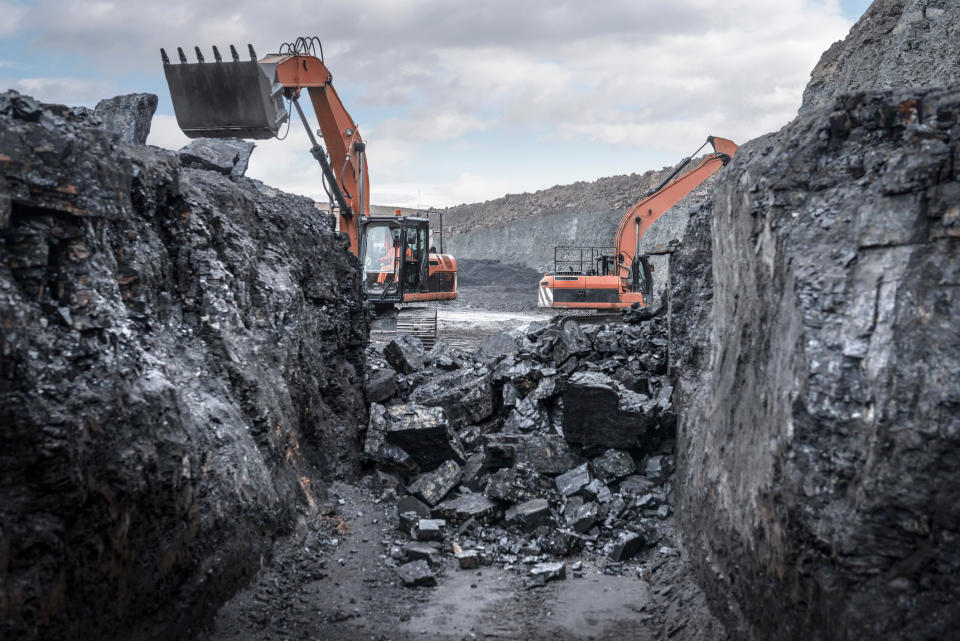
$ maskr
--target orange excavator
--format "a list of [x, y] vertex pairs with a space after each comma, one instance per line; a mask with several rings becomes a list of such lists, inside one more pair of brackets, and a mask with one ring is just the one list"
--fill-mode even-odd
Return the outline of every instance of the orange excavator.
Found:
[[[213, 46], [213, 61], [206, 61], [199, 47], [195, 47], [196, 63], [189, 63], [181, 47], [177, 49], [179, 63], [172, 63], [164, 49], [160, 53], [178, 124], [188, 137], [269, 139], [278, 136], [285, 121], [289, 127], [291, 105], [301, 119], [311, 144], [310, 152], [321, 166], [323, 186], [328, 197], [329, 211], [336, 216], [337, 229], [349, 238], [349, 248], [360, 260], [366, 297], [378, 314], [395, 311], [403, 303], [457, 299], [457, 267], [455, 259], [442, 251], [442, 218], [439, 252], [433, 245], [429, 218], [414, 216], [370, 216], [370, 188], [366, 157], [366, 143], [333, 87], [332, 76], [324, 61], [320, 39], [303, 37], [281, 46], [279, 52], [258, 59], [252, 45], [248, 45], [249, 60], [242, 60], [234, 46], [229, 47], [231, 60], [224, 61], [218, 49]], [[436, 337], [436, 309], [405, 309], [394, 317], [398, 331], [412, 333], [430, 343]], [[299, 102], [304, 90], [314, 109], [324, 147], [318, 142]]]
[[[630, 307], [636, 303], [644, 307], [649, 305], [648, 299], [652, 293], [652, 269], [648, 257], [639, 253], [640, 240], [655, 221], [705, 180], [729, 162], [739, 147], [730, 140], [711, 136], [696, 152], [683, 160], [671, 174], [626, 212], [619, 225], [612, 247], [555, 247], [554, 271], [544, 275], [539, 284], [538, 306], [543, 308], [610, 310]], [[713, 146], [714, 152], [704, 156], [696, 166], [677, 177], [707, 143]]]

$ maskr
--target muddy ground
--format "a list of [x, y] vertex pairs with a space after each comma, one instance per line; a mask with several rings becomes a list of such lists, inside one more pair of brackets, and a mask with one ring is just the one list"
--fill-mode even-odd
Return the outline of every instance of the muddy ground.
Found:
[[567, 558], [567, 568], [581, 561], [584, 575], [551, 582], [541, 587], [529, 587], [525, 569], [484, 566], [475, 570], [459, 570], [453, 557], [447, 556], [436, 587], [404, 588], [389, 560], [388, 549], [405, 538], [396, 530], [396, 502], [365, 486], [336, 483], [329, 489], [326, 511], [336, 511], [317, 518], [302, 518], [295, 535], [279, 543], [278, 551], [251, 586], [234, 597], [219, 612], [212, 626], [198, 637], [207, 641], [280, 639], [310, 640], [519, 639], [724, 639], [728, 635], [708, 611], [703, 597], [674, 548], [665, 545], [627, 564], [621, 576], [610, 576], [603, 573], [604, 558], [589, 554]]
[[[336, 482], [321, 499], [320, 516], [302, 514], [294, 535], [277, 543], [277, 552], [253, 583], [222, 607], [211, 627], [199, 636], [206, 641], [280, 639], [341, 639], [403, 640], [422, 639], [725, 639], [728, 634], [708, 610], [703, 594], [696, 585], [671, 536], [655, 548], [621, 565], [611, 565], [599, 551], [588, 551], [566, 558], [567, 578], [533, 586], [524, 563], [511, 566], [490, 565], [471, 570], [460, 570], [451, 550], [440, 548], [443, 555], [436, 587], [406, 588], [399, 579], [390, 548], [401, 547], [410, 540], [399, 531], [395, 491], [380, 488], [373, 470], [357, 485]], [[536, 309], [535, 282], [500, 269], [501, 282], [483, 285], [467, 279], [457, 303], [438, 306], [442, 339], [463, 348], [478, 345], [485, 337], [534, 320], [548, 320], [554, 313]]]

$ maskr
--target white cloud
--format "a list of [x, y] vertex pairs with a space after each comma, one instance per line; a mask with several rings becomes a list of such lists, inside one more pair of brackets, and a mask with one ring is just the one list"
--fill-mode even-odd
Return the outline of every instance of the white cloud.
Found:
[[0, 16], [3, 16], [0, 20], [0, 36], [10, 36], [15, 34], [21, 29], [24, 17], [27, 15], [27, 7], [22, 4], [0, 1]]
[[6, 86], [22, 93], [30, 95], [44, 102], [92, 107], [100, 100], [105, 97], [116, 95], [116, 87], [110, 79], [94, 79], [67, 77], [26, 77], [28, 78], [7, 79]]
[[174, 116], [155, 114], [152, 120], [150, 132], [147, 139], [147, 144], [173, 150], [177, 150], [190, 142], [190, 139], [180, 129]]
[[[316, 33], [325, 39], [325, 55], [340, 94], [358, 119], [369, 146], [373, 202], [407, 204], [417, 195], [435, 205], [497, 197], [500, 189], [536, 189], [533, 167], [550, 166], [554, 159], [537, 157], [536, 147], [561, 141], [580, 152], [584, 165], [609, 166], [601, 162], [613, 150], [657, 151], [666, 162], [688, 152], [710, 133], [741, 142], [781, 126], [794, 116], [810, 72], [823, 50], [845, 35], [850, 25], [834, 0], [673, 0], [669, 2], [530, 0], [519, 5], [513, 0], [328, 0], [322, 3], [288, 0], [279, 14], [271, 4], [250, 0], [78, 3], [66, 0], [39, 0], [17, 23], [36, 32], [38, 45], [100, 71], [103, 82], [50, 78], [19, 79], [44, 99], [75, 103], [115, 94], [117, 74], [136, 73], [162, 84], [158, 48], [182, 45], [192, 60], [194, 44], [200, 44], [209, 60], [210, 46], [253, 43], [261, 56], [301, 33]], [[259, 142], [251, 162], [250, 174], [290, 191], [320, 196], [319, 170], [306, 150], [308, 143], [296, 122], [288, 140]], [[151, 140], [178, 140], [173, 119], [156, 119]], [[489, 157], [487, 169], [471, 161], [469, 172], [460, 169], [468, 159]], [[434, 169], [422, 184], [415, 173], [427, 165]], [[617, 172], [642, 171], [651, 167], [624, 164]], [[0, 0], [0, 7], [24, 7]]]
[[386, 137], [401, 138], [426, 142], [435, 142], [456, 139], [468, 133], [487, 128], [490, 123], [479, 117], [453, 109], [441, 109], [427, 108], [402, 117], [386, 119], [373, 133]]
[[450, 181], [414, 181], [386, 183], [379, 188], [376, 204], [387, 204], [405, 207], [438, 207], [468, 202], [483, 201], [491, 198], [490, 193], [498, 196], [508, 193], [514, 193], [529, 189], [528, 184], [522, 177], [498, 176], [493, 177], [464, 171]]

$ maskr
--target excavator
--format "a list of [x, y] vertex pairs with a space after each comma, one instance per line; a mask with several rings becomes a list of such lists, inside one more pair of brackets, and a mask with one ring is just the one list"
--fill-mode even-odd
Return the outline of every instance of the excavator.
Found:
[[[242, 60], [234, 45], [229, 45], [230, 59], [224, 60], [216, 46], [212, 47], [213, 61], [206, 61], [199, 47], [195, 47], [196, 62], [189, 62], [182, 48], [177, 48], [179, 63], [172, 62], [163, 48], [161, 57], [178, 125], [188, 137], [264, 139], [278, 137], [285, 122], [288, 134], [292, 108], [296, 110], [309, 138], [311, 155], [319, 162], [330, 213], [335, 215], [336, 228], [349, 239], [349, 249], [360, 259], [364, 290], [376, 316], [394, 324], [396, 331], [417, 335], [430, 347], [437, 337], [436, 308], [400, 308], [400, 304], [457, 299], [457, 266], [454, 257], [441, 251], [433, 247], [429, 218], [401, 215], [371, 216], [366, 144], [332, 84], [332, 76], [324, 61], [322, 45], [317, 37], [301, 37], [258, 60], [252, 44], [247, 47], [248, 60]], [[317, 119], [323, 146], [319, 145], [300, 103], [305, 91]]]
[[[621, 220], [612, 247], [555, 247], [554, 271], [544, 275], [539, 283], [538, 306], [544, 308], [565, 309], [616, 310], [634, 306], [647, 307], [653, 290], [652, 269], [648, 256], [639, 253], [640, 241], [655, 221], [710, 176], [730, 161], [738, 147], [734, 142], [723, 138], [709, 136], [704, 144], [692, 154], [681, 161], [671, 174], [627, 211]], [[680, 175], [700, 150], [708, 144], [712, 145], [714, 151], [706, 155], [691, 169]]]

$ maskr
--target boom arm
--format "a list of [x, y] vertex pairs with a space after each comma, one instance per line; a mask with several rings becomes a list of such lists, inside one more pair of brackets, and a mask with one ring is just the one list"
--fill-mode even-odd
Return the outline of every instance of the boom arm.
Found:
[[[351, 252], [359, 255], [358, 217], [369, 213], [369, 181], [365, 158], [365, 143], [332, 85], [332, 76], [322, 60], [314, 55], [316, 39], [298, 38], [295, 44], [284, 44], [279, 54], [272, 54], [258, 60], [252, 46], [248, 45], [249, 60], [240, 60], [239, 52], [230, 45], [231, 61], [224, 59], [217, 48], [213, 48], [213, 61], [206, 62], [199, 48], [195, 48], [197, 63], [189, 63], [182, 49], [176, 48], [180, 64], [173, 64], [165, 51], [161, 48], [161, 56], [179, 126], [189, 137], [246, 138], [263, 139], [275, 137], [284, 121], [290, 117], [283, 103], [284, 96], [293, 102], [312, 143], [311, 152], [320, 163], [332, 198], [340, 208], [340, 229], [349, 235]], [[318, 120], [326, 151], [317, 142], [298, 101], [305, 87]]]
[[689, 157], [659, 186], [636, 203], [625, 215], [621, 221], [615, 239], [615, 251], [620, 277], [627, 278], [633, 264], [638, 255], [638, 247], [640, 240], [656, 220], [730, 160], [738, 148], [736, 144], [726, 139], [711, 136], [706, 140], [714, 147], [714, 153], [708, 154], [692, 169], [688, 171], [672, 182], [669, 181], [691, 161]]
[[[330, 187], [340, 207], [340, 230], [347, 233], [350, 239], [350, 249], [357, 255], [359, 250], [357, 215], [369, 215], [369, 179], [366, 162], [365, 145], [356, 125], [344, 106], [332, 84], [332, 75], [321, 60], [311, 55], [269, 55], [259, 62], [276, 65], [277, 81], [282, 84], [294, 101], [298, 100], [303, 88], [307, 89], [330, 160], [329, 167], [323, 167], [325, 174], [333, 173], [334, 183]], [[324, 165], [323, 151], [317, 143], [298, 103], [297, 108], [312, 143], [311, 153]]]

